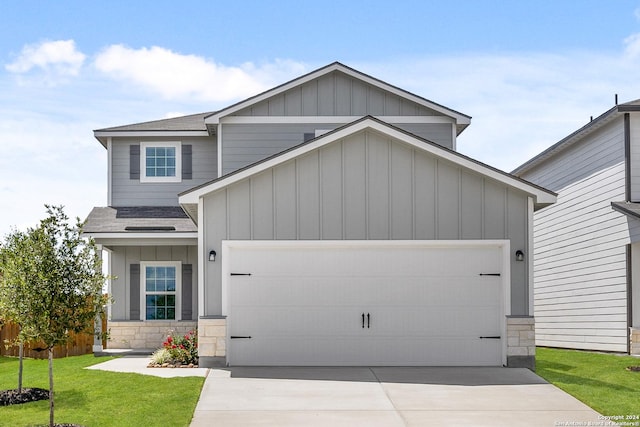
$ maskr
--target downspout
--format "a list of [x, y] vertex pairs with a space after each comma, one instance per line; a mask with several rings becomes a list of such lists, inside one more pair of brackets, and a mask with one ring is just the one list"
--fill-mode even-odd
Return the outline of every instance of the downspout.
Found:
[[625, 164], [625, 201], [630, 203], [631, 199], [631, 147], [630, 124], [630, 114], [625, 112], [624, 117], [624, 130], [623, 128], [624, 136]]
[[[626, 321], [627, 343], [627, 354], [631, 354], [631, 336], [630, 338], [632, 323], [632, 281], [633, 283], [632, 277], [633, 273], [632, 268], [632, 245], [628, 244], [626, 247], [626, 269], [627, 275], [626, 279], [627, 317]], [[631, 148], [630, 115], [628, 112], [624, 114], [624, 125], [623, 125], [625, 157], [625, 202], [631, 202]]]

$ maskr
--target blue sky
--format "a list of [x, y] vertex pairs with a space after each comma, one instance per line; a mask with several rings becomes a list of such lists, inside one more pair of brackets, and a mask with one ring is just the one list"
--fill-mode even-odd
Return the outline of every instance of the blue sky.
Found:
[[0, 4], [0, 145], [5, 150], [0, 159], [0, 236], [14, 227], [25, 228], [44, 216], [44, 204], [64, 204], [69, 215], [85, 217], [93, 206], [106, 205], [106, 152], [91, 134], [94, 129], [218, 109], [336, 60], [429, 99], [472, 116], [472, 125], [458, 138], [459, 151], [498, 168], [510, 170], [613, 106], [615, 92], [623, 103], [640, 97], [640, 0], [529, 1], [359, 1], [237, 1], [233, 2], [140, 0], [99, 2], [6, 0]]

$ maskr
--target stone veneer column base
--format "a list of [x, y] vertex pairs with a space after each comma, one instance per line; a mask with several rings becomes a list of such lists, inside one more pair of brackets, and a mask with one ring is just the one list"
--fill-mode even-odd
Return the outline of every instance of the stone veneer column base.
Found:
[[527, 368], [535, 372], [535, 319], [531, 316], [507, 316], [506, 322], [507, 324], [507, 367], [518, 368]]
[[198, 341], [199, 367], [208, 368], [226, 366], [226, 316], [212, 316], [210, 317], [201, 317], [198, 322]]
[[635, 355], [640, 355], [640, 329], [638, 328], [630, 328], [630, 354]]
[[180, 335], [184, 335], [188, 332], [196, 329], [197, 321], [108, 321], [107, 328], [109, 332], [109, 338], [107, 342], [107, 349], [157, 349], [161, 348], [164, 341], [169, 334]]

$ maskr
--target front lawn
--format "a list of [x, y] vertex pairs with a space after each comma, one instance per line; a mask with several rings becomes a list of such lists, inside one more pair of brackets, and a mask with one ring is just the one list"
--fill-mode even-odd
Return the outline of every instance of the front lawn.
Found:
[[553, 349], [538, 347], [536, 357], [536, 373], [551, 383], [577, 398], [603, 415], [612, 416], [618, 415], [629, 416], [640, 415], [640, 372], [632, 372], [625, 370], [626, 366], [640, 366], [640, 358], [582, 351]]
[[[92, 427], [109, 426], [189, 426], [204, 381], [203, 377], [171, 378], [167, 379], [144, 375], [111, 372], [83, 369], [84, 367], [110, 360], [110, 357], [97, 358], [91, 355], [54, 359], [55, 423], [74, 423]], [[25, 404], [0, 407], [0, 425], [7, 426], [48, 425], [49, 415], [49, 400], [44, 400]], [[24, 368], [23, 387], [35, 387], [48, 389], [48, 360], [25, 359]], [[18, 358], [0, 357], [0, 390], [13, 389], [17, 388]]]

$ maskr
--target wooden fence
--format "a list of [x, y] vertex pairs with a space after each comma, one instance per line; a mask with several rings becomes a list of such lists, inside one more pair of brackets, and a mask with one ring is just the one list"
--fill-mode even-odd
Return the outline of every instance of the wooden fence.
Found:
[[[59, 358], [93, 353], [94, 335], [89, 333], [81, 334], [75, 334], [71, 333], [71, 340], [64, 346], [54, 346], [53, 358]], [[14, 341], [18, 335], [20, 329], [16, 324], [10, 323], [5, 323], [0, 329], [0, 355], [17, 357], [19, 354], [19, 350], [18, 346], [12, 346], [7, 348], [5, 340]], [[44, 347], [44, 343], [32, 342], [24, 344], [24, 356], [29, 358], [42, 359], [48, 358], [48, 352], [45, 350], [37, 351]], [[103, 330], [106, 330], [106, 319], [103, 318]]]

